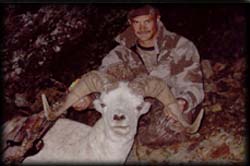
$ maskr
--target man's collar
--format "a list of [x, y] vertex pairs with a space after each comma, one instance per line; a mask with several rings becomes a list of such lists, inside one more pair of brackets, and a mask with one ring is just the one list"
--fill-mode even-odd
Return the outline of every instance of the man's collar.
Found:
[[137, 44], [137, 48], [138, 47], [143, 50], [146, 51], [151, 51], [155, 50], [155, 47], [154, 46], [150, 47], [145, 47], [141, 46], [138, 42]]

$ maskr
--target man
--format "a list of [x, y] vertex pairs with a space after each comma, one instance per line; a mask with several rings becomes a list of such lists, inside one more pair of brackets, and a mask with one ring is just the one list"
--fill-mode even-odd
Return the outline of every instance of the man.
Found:
[[[204, 98], [204, 95], [202, 79], [202, 73], [200, 67], [200, 58], [197, 50], [193, 43], [183, 37], [171, 32], [166, 29], [160, 19], [160, 15], [158, 10], [147, 5], [143, 7], [133, 10], [128, 13], [128, 20], [130, 27], [114, 39], [120, 44], [114, 48], [109, 54], [105, 56], [99, 69], [99, 70], [112, 75], [121, 80], [131, 80], [141, 74], [147, 74], [161, 78], [167, 83], [177, 100], [184, 118], [190, 125], [193, 121], [197, 105], [201, 103]], [[86, 109], [91, 104], [92, 100], [90, 96], [86, 96], [78, 102], [73, 105], [74, 109], [81, 110]]]

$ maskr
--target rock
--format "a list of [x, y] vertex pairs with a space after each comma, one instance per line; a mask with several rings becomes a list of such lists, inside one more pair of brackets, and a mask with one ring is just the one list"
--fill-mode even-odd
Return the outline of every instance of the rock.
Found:
[[[137, 145], [134, 149], [135, 149], [135, 155], [136, 155], [134, 160], [128, 162], [131, 162], [144, 163], [151, 162], [166, 162], [168, 157], [169, 157], [170, 153], [163, 147], [155, 149], [149, 148], [151, 147], [141, 145]], [[127, 163], [129, 164], [131, 163]]]
[[18, 132], [21, 128], [24, 122], [26, 121], [27, 117], [17, 116], [11, 119], [12, 120], [7, 121], [2, 125], [4, 126], [1, 126], [3, 132], [2, 133], [2, 144], [1, 148], [2, 147], [1, 151], [8, 146], [7, 144], [7, 140], [16, 140], [17, 142], [21, 140], [18, 138], [16, 138]]
[[233, 68], [231, 70], [234, 72], [241, 72], [245, 70], [246, 66], [246, 58], [242, 57], [242, 58], [237, 59], [233, 66]]
[[224, 68], [225, 70], [226, 64], [220, 62], [216, 62], [214, 66], [213, 67], [213, 71], [215, 71], [217, 73], [223, 70]]
[[213, 76], [214, 73], [212, 68], [210, 60], [202, 60], [201, 64], [202, 66], [202, 70], [205, 78], [208, 79]]
[[26, 107], [30, 106], [30, 104], [27, 100], [26, 98], [27, 98], [25, 94], [16, 93], [15, 96], [15, 103], [17, 107]]
[[230, 152], [229, 146], [224, 143], [225, 144], [223, 144], [218, 147], [213, 151], [212, 151], [210, 155], [212, 159], [213, 158], [220, 158], [220, 157], [228, 155]]
[[217, 85], [213, 82], [209, 83], [205, 82], [204, 84], [204, 88], [205, 92], [208, 92], [206, 93], [211, 92], [216, 92], [217, 90]]

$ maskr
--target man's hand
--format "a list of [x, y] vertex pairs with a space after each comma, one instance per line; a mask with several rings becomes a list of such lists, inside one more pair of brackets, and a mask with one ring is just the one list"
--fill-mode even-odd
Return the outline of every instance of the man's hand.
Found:
[[179, 106], [181, 113], [182, 111], [183, 118], [188, 122], [186, 123], [192, 124], [192, 112], [190, 111], [186, 113], [185, 114], [185, 110], [188, 108], [188, 104], [186, 100], [185, 99], [177, 98], [177, 102]]
[[72, 105], [72, 106], [75, 110], [80, 111], [84, 110], [89, 107], [92, 102], [92, 101], [91, 97], [87, 96], [83, 97]]
[[179, 98], [177, 98], [177, 102], [179, 106], [181, 112], [184, 112], [187, 108], [188, 104], [186, 100]]

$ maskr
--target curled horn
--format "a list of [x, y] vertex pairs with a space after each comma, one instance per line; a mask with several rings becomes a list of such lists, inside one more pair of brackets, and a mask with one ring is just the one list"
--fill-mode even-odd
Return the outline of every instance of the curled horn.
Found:
[[199, 128], [204, 112], [205, 111], [201, 110], [193, 124], [188, 124], [183, 117], [182, 113], [178, 109], [180, 108], [179, 107], [176, 100], [166, 83], [162, 80], [156, 77], [150, 76], [144, 76], [134, 79], [130, 84], [131, 88], [135, 90], [138, 93], [146, 97], [153, 97], [157, 99], [164, 104], [164, 113], [168, 115], [170, 115], [169, 114], [177, 119], [184, 128], [186, 132], [191, 133], [196, 133]]
[[92, 71], [85, 74], [84, 74], [76, 84], [63, 99], [59, 102], [61, 104], [56, 105], [54, 108], [49, 106], [46, 96], [42, 93], [42, 100], [43, 106], [45, 113], [46, 118], [49, 120], [54, 120], [62, 114], [77, 101], [82, 97], [94, 92], [100, 92], [109, 89], [112, 82], [116, 82], [112, 76], [102, 73], [98, 71]]

